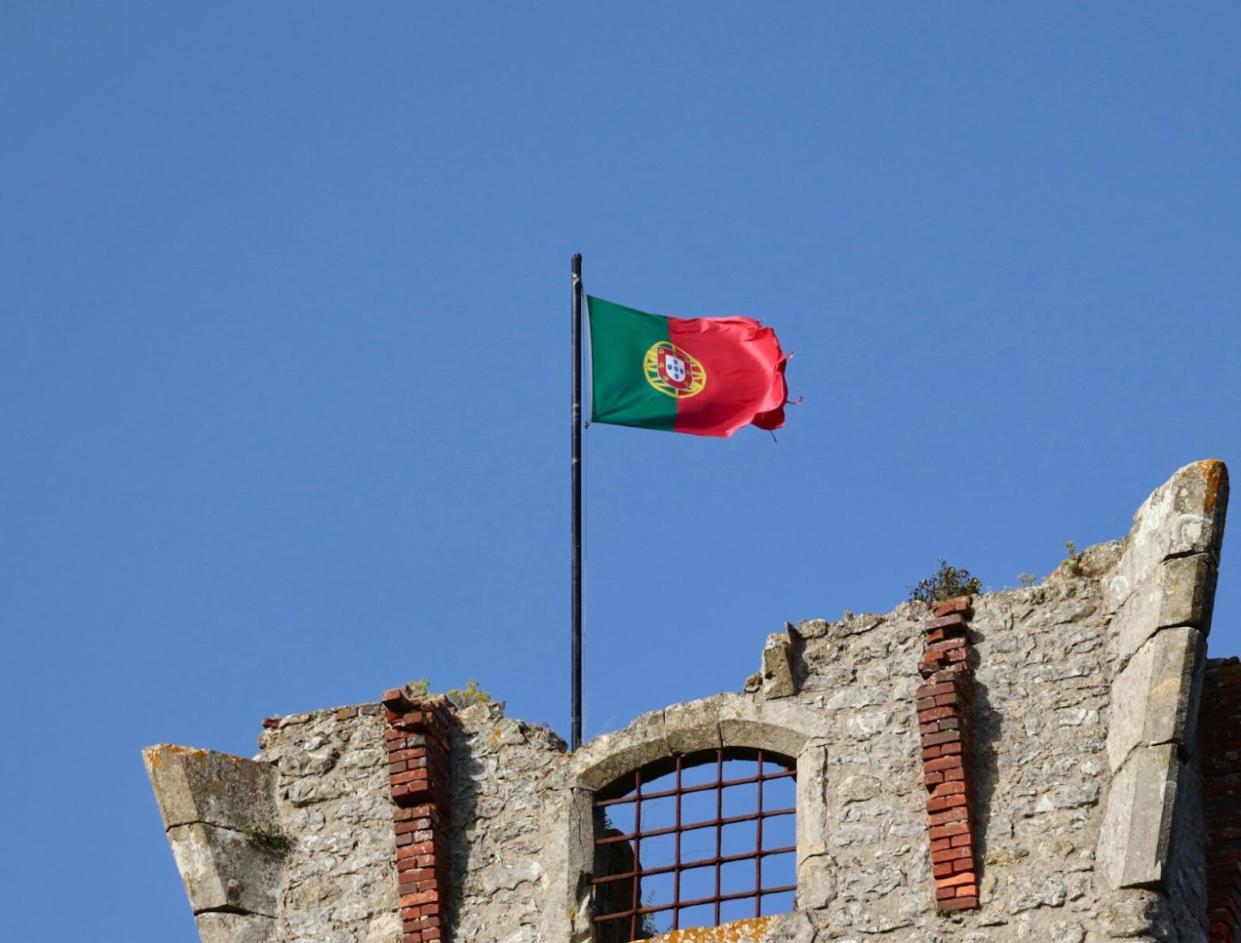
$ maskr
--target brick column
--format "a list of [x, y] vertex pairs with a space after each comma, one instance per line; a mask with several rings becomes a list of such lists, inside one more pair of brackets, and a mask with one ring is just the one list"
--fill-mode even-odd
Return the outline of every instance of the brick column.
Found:
[[1205, 822], [1207, 833], [1208, 937], [1210, 943], [1236, 943], [1241, 937], [1237, 930], [1241, 927], [1241, 660], [1231, 658], [1208, 660], [1200, 706], [1199, 743]]
[[449, 834], [451, 811], [451, 779], [449, 753], [451, 746], [451, 725], [456, 722], [449, 704], [441, 698], [411, 701], [401, 689], [392, 689], [382, 695], [389, 729], [385, 731], [394, 814], [399, 899], [403, 928], [403, 943], [437, 943], [448, 940], [447, 902], [449, 887]]
[[924, 625], [925, 647], [918, 671], [925, 682], [918, 688], [916, 706], [921, 737], [924, 778], [929, 795], [926, 804], [933, 874], [935, 879], [935, 906], [940, 912], [978, 908], [978, 888], [974, 835], [970, 815], [972, 800], [972, 757], [970, 727], [973, 692], [973, 672], [969, 660], [968, 620], [972, 615], [972, 597], [958, 597], [933, 605], [933, 617]]

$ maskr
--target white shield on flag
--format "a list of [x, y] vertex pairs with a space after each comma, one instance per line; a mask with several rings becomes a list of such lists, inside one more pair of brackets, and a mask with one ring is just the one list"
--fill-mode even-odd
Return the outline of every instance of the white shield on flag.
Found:
[[665, 355], [665, 370], [669, 379], [676, 384], [683, 384], [687, 377], [687, 370], [685, 362], [677, 356], [669, 353]]

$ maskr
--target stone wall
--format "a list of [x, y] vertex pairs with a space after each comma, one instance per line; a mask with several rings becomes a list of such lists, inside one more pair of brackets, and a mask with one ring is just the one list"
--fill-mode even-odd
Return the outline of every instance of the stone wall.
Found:
[[[932, 841], [925, 745], [935, 683], [919, 674], [935, 625], [929, 606], [911, 601], [888, 613], [798, 623], [766, 640], [758, 673], [741, 690], [648, 713], [568, 755], [556, 735], [481, 704], [457, 711], [449, 735], [446, 847], [443, 936], [416, 937], [471, 943], [586, 943], [591, 937], [589, 881], [593, 863], [592, 793], [656, 759], [720, 747], [761, 748], [795, 759], [797, 774], [797, 901], [794, 913], [667, 935], [665, 941], [959, 943], [1014, 941], [1202, 943], [1207, 934], [1207, 844], [1196, 721], [1227, 488], [1222, 464], [1187, 465], [1142, 506], [1127, 539], [1096, 546], [1061, 566], [1040, 585], [975, 597], [968, 625], [948, 634], [966, 640], [971, 681], [952, 704], [973, 749], [952, 776], [968, 780], [976, 907], [942, 914], [943, 881], [937, 898]], [[387, 762], [382, 707], [369, 705], [274, 720], [255, 761], [218, 757], [196, 764], [182, 748], [159, 748], [147, 756], [179, 866], [207, 943], [411, 943], [416, 927], [399, 915], [428, 898], [411, 898], [397, 883], [401, 820], [394, 821], [394, 790], [410, 777]], [[247, 840], [248, 821], [277, 819], [291, 843], [278, 857]]]
[[532, 943], [540, 938], [538, 931], [542, 917], [546, 861], [540, 818], [543, 790], [549, 774], [565, 760], [565, 743], [550, 729], [505, 717], [497, 705], [478, 704], [458, 712], [460, 723], [453, 745], [453, 839], [452, 880], [457, 942], [493, 940], [502, 943]]
[[278, 808], [289, 843], [284, 859], [277, 924], [272, 939], [280, 943], [391, 943], [399, 937], [400, 924], [396, 906], [395, 838], [384, 747], [382, 710], [378, 703], [288, 716], [262, 734], [260, 760], [275, 765]]
[[[983, 904], [980, 910], [945, 917], [936, 913], [915, 694], [927, 606], [911, 602], [884, 616], [867, 614], [836, 622], [805, 622], [795, 627], [799, 692], [771, 701], [759, 686], [748, 697], [755, 718], [816, 731], [813, 746], [826, 760], [812, 801], [799, 801], [799, 812], [816, 831], [802, 854], [820, 856], [817, 882], [802, 882], [805, 915], [774, 919], [763, 929], [767, 935], [820, 933], [822, 939], [862, 939], [856, 934], [883, 934], [884, 940], [934, 940], [953, 930], [972, 943], [1007, 940], [1082, 940], [1087, 931], [1109, 932], [1109, 896], [1096, 889], [1094, 853], [1101, 821], [1099, 802], [1106, 779], [1104, 747], [1110, 678], [1104, 654], [1106, 626], [1098, 575], [1117, 555], [1114, 544], [1087, 553], [1079, 576], [1056, 576], [1041, 587], [977, 598], [972, 625], [976, 661], [975, 780]], [[625, 749], [629, 740], [652, 740], [632, 727], [614, 736], [608, 752]], [[665, 739], [681, 733], [681, 721], [669, 722], [676, 708], [664, 713]], [[704, 704], [699, 713], [723, 712], [724, 705]]]

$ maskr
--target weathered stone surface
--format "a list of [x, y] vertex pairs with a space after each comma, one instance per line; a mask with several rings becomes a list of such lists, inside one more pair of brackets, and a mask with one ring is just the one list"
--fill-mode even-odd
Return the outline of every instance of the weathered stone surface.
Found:
[[[548, 789], [555, 769], [566, 762], [563, 742], [548, 728], [505, 717], [494, 704], [484, 717], [457, 716], [461, 727], [453, 742], [452, 873], [450, 883], [455, 899], [457, 940], [538, 940], [547, 910], [548, 888], [556, 881], [567, 900], [582, 894], [582, 874], [590, 871], [592, 846], [590, 792]], [[589, 923], [581, 921], [579, 901], [569, 923], [569, 914], [561, 911], [562, 924], [543, 939], [579, 940]], [[544, 803], [544, 790], [562, 800], [551, 807]], [[566, 844], [550, 840], [553, 835], [562, 837]]]
[[384, 737], [383, 707], [377, 703], [305, 713], [284, 718], [279, 727], [261, 734], [262, 757], [274, 764], [277, 771], [277, 804], [291, 844], [285, 856], [275, 943], [389, 943], [398, 939], [400, 930], [395, 861], [396, 848]]
[[664, 712], [665, 722], [665, 739], [670, 752], [689, 753], [700, 750], [717, 748], [722, 744], [719, 729], [719, 709], [721, 697], [718, 696], [669, 706]]
[[[244, 830], [255, 826], [279, 830], [282, 822], [275, 803], [275, 771], [272, 765], [222, 753], [163, 744], [143, 750], [144, 761], [192, 909], [195, 913], [223, 907], [268, 917], [262, 921], [234, 921], [238, 933], [244, 932], [243, 941], [266, 939], [273, 926], [282, 857], [247, 840]], [[219, 941], [225, 938], [218, 922], [201, 922]]]
[[820, 741], [811, 741], [802, 750], [797, 759], [797, 804], [796, 841], [798, 862], [804, 862], [813, 857], [820, 859], [817, 864], [825, 864], [826, 840], [831, 828], [827, 807], [827, 793], [829, 773], [829, 757], [827, 747]]
[[1117, 612], [1114, 621], [1116, 637], [1116, 656], [1122, 664], [1135, 653], [1145, 640], [1163, 628], [1185, 625], [1197, 627], [1205, 634], [1209, 631], [1211, 610], [1217, 569], [1216, 558], [1207, 554], [1195, 554], [1190, 556], [1173, 558], [1159, 563], [1148, 577], [1141, 581]]
[[797, 873], [798, 897], [799, 907], [809, 910], [820, 910], [827, 907], [835, 898], [837, 885], [834, 861], [831, 857], [825, 854], [809, 857], [800, 862]]
[[828, 721], [812, 704], [788, 699], [765, 701], [739, 695], [723, 697], [719, 703], [719, 723], [722, 742], [727, 746], [759, 747], [795, 759], [804, 745], [824, 732]]
[[267, 825], [277, 821], [274, 795], [275, 773], [270, 764], [212, 751], [163, 744], [145, 748], [143, 758], [166, 827], [200, 822], [240, 830], [255, 823]]
[[[1163, 910], [1166, 921], [1176, 928], [1183, 940], [1204, 940], [1207, 934], [1206, 919], [1208, 907], [1208, 835], [1204, 804], [1203, 788], [1198, 765], [1201, 757], [1190, 752], [1190, 762], [1183, 762], [1178, 782], [1176, 807], [1163, 888]], [[1197, 746], [1196, 736], [1192, 744]]]
[[[1182, 845], [1196, 841], [1191, 833], [1201, 831], [1201, 796], [1177, 793], [1186, 772], [1176, 753], [1192, 746], [1205, 636], [1208, 631], [1228, 494], [1227, 471], [1221, 462], [1207, 461], [1183, 467], [1139, 509], [1119, 562], [1104, 578], [1106, 606], [1115, 613], [1110, 629], [1109, 649], [1119, 670], [1111, 689], [1111, 723], [1107, 740], [1108, 763], [1113, 774], [1097, 851], [1102, 880], [1112, 888], [1153, 887], [1166, 892], [1172, 830], [1177, 826]], [[1199, 881], [1183, 882], [1184, 875], [1176, 875], [1177, 895], [1195, 897]], [[1187, 929], [1185, 918], [1174, 921]]]
[[1146, 641], [1113, 682], [1111, 714], [1107, 740], [1107, 748], [1110, 767], [1115, 772], [1132, 749], [1140, 744], [1153, 745], [1164, 743], [1188, 744], [1192, 741], [1191, 708], [1196, 706], [1205, 647], [1203, 637], [1197, 629], [1177, 626], [1158, 633]]
[[1067, 920], [1054, 923], [1051, 929], [1051, 943], [1082, 943], [1086, 937], [1086, 932], [1080, 923], [1074, 920]]
[[796, 681], [793, 661], [792, 642], [787, 634], [776, 633], [769, 636], [763, 650], [762, 680], [762, 691], [767, 698], [789, 697], [796, 693]]
[[589, 879], [593, 868], [594, 851], [593, 847], [594, 829], [592, 814], [592, 793], [587, 789], [556, 788], [544, 791], [540, 815], [543, 863], [541, 929], [540, 940], [564, 940], [570, 943], [588, 943], [591, 937]]
[[671, 752], [664, 734], [664, 711], [654, 711], [638, 717], [622, 730], [598, 736], [578, 750], [573, 756], [574, 765], [583, 786], [592, 789], [603, 788], [621, 776], [657, 759], [667, 756]]
[[1129, 938], [1138, 937], [1150, 931], [1153, 925], [1160, 918], [1161, 902], [1159, 896], [1150, 890], [1119, 891], [1103, 900], [1099, 912], [1099, 922], [1104, 933], [1110, 938]]
[[[976, 663], [968, 716], [974, 748], [968, 769], [979, 842], [981, 909], [949, 916], [936, 914], [916, 704], [927, 607], [910, 601], [889, 613], [801, 623], [794, 640], [788, 692], [779, 658], [739, 694], [724, 694], [657, 710], [567, 756], [550, 730], [504, 717], [495, 706], [475, 705], [459, 712], [452, 739], [451, 898], [442, 903], [450, 938], [471, 943], [589, 943], [595, 830], [604, 818], [592, 808], [593, 792], [655, 760], [727, 745], [783, 754], [797, 763], [795, 838], [798, 912], [664, 935], [668, 943], [878, 943], [1082, 943], [1086, 941], [1201, 943], [1203, 813], [1194, 757], [1179, 763], [1176, 748], [1192, 748], [1193, 663], [1202, 643], [1212, 587], [1200, 568], [1218, 552], [1226, 484], [1222, 466], [1202, 462], [1182, 470], [1141, 508], [1129, 539], [1092, 547], [1038, 586], [978, 596], [970, 629]], [[274, 814], [292, 840], [275, 900], [272, 943], [398, 943], [400, 936], [394, 862], [396, 852], [379, 704], [287, 716], [262, 736], [262, 763], [275, 769]], [[265, 921], [218, 912], [201, 914], [207, 942], [256, 943]], [[648, 865], [661, 853], [653, 842], [641, 852]], [[204, 856], [224, 862], [228, 849]]]
[[1162, 881], [1172, 827], [1180, 765], [1175, 744], [1139, 747], [1133, 750], [1113, 779], [1098, 844], [1097, 857], [1102, 874], [1108, 885], [1115, 889], [1157, 886]]
[[276, 898], [282, 862], [282, 855], [258, 847], [239, 832], [200, 823], [174, 826], [168, 830], [168, 837], [193, 910], [197, 913], [208, 910], [232, 909], [272, 917], [277, 913]]
[[274, 918], [258, 915], [221, 912], [210, 912], [197, 915], [196, 922], [198, 931], [202, 943], [266, 943], [273, 937], [275, 924]]
[[673, 931], [650, 938], [651, 943], [812, 943], [817, 938], [815, 928], [803, 913], [795, 913], [732, 921], [718, 927], [689, 929]]
[[1169, 557], [1200, 553], [1207, 553], [1217, 556], [1222, 539], [1228, 496], [1228, 475], [1226, 466], [1218, 460], [1204, 460], [1184, 466], [1150, 496], [1136, 512], [1125, 550], [1115, 569], [1106, 581], [1106, 602], [1111, 610], [1116, 610], [1158, 564]]
[[883, 784], [875, 777], [863, 774], [845, 776], [837, 788], [838, 794], [843, 803], [868, 801], [877, 798], [884, 790]]
[[763, 943], [813, 943], [820, 938], [813, 921], [806, 913], [800, 912], [776, 915], [771, 918]]

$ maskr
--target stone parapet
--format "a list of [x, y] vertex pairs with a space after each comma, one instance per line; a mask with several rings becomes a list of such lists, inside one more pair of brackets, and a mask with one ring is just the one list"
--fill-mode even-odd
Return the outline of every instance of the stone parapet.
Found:
[[[600, 793], [636, 769], [665, 770], [671, 760], [724, 751], [739, 758], [758, 750], [794, 761], [779, 807], [795, 805], [796, 820], [722, 847], [726, 859], [756, 848], [786, 855], [763, 864], [788, 870], [779, 893], [756, 908], [722, 908], [717, 920], [687, 904], [667, 942], [823, 943], [882, 939], [891, 943], [1095, 943], [1241, 943], [1241, 661], [1203, 665], [1228, 488], [1223, 464], [1207, 461], [1183, 467], [1139, 509], [1128, 537], [1076, 553], [1040, 583], [929, 607], [911, 600], [890, 611], [795, 623], [766, 640], [758, 671], [732, 692], [654, 710], [568, 754], [553, 730], [506, 716], [498, 703], [459, 708], [408, 689], [385, 692], [383, 702], [265, 718], [255, 760], [165, 745], [147, 750], [147, 768], [204, 943], [521, 943], [591, 943], [594, 919], [595, 840], [606, 825]], [[677, 818], [672, 795], [646, 795], [648, 837]], [[746, 794], [728, 791], [721, 828], [750, 835]], [[660, 844], [642, 844], [649, 894], [660, 894]], [[740, 898], [748, 888], [735, 861], [721, 861], [721, 891]], [[657, 919], [641, 932], [656, 935], [671, 922]]]

